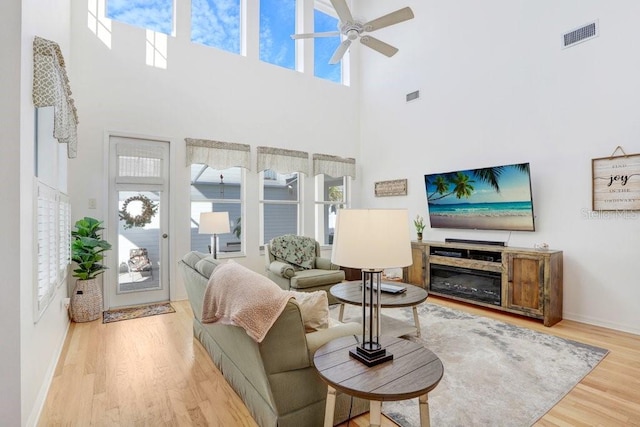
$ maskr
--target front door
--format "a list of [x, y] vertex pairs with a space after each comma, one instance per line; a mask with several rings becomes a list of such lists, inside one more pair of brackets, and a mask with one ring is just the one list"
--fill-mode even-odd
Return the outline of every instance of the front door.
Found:
[[112, 308], [169, 300], [168, 226], [169, 155], [169, 143], [155, 140], [110, 136], [109, 141], [110, 158], [109, 167], [110, 174], [109, 209], [110, 221], [109, 240], [113, 245], [113, 249], [109, 256], [116, 258], [112, 263], [108, 281], [105, 285], [106, 306]]

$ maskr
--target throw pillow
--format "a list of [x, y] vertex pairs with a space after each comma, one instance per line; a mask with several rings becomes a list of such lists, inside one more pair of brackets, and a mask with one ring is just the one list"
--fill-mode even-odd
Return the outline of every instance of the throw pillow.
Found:
[[312, 332], [321, 329], [326, 329], [329, 325], [329, 312], [328, 299], [326, 291], [322, 290], [321, 291], [305, 292], [290, 291], [293, 295], [300, 308], [302, 318], [306, 332]]
[[196, 263], [194, 267], [199, 273], [208, 278], [210, 278], [215, 268], [222, 263], [220, 260], [214, 259], [210, 256], [203, 258]]
[[313, 238], [289, 234], [273, 238], [270, 242], [270, 249], [271, 253], [275, 258], [293, 265], [297, 270], [302, 269], [310, 269], [315, 268], [316, 248], [316, 242]]

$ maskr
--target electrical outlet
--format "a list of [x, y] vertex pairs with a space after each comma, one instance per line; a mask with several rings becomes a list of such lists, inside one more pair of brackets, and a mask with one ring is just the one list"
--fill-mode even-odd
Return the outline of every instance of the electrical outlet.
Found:
[[62, 305], [64, 309], [69, 309], [70, 303], [70, 298], [63, 298], [61, 301]]
[[95, 198], [90, 198], [88, 201], [88, 208], [91, 209], [96, 209], [97, 207], [97, 202]]

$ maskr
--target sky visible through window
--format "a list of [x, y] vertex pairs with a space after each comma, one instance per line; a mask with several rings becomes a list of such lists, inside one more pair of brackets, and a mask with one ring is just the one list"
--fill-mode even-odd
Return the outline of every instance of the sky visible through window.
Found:
[[260, 0], [260, 60], [287, 68], [291, 69], [295, 69], [295, 41], [289, 36], [295, 33], [295, 12], [296, 0]]
[[162, 33], [167, 34], [171, 34], [173, 29], [173, 0], [108, 0], [106, 4], [106, 17]]
[[[314, 39], [315, 43], [314, 50], [315, 54], [314, 63], [314, 76], [336, 82], [341, 82], [341, 62], [333, 65], [329, 64], [330, 59], [341, 42], [340, 37], [322, 37]], [[336, 31], [338, 26], [338, 19], [316, 9], [314, 11], [314, 32], [321, 32]]]
[[[191, 0], [191, 41], [239, 54], [241, 43], [240, 0]], [[295, 70], [295, 43], [290, 36], [295, 33], [295, 16], [296, 0], [260, 0], [260, 60]], [[106, 13], [108, 18], [169, 35], [173, 33], [173, 0], [107, 0]], [[341, 41], [339, 37], [315, 38], [314, 76], [336, 82], [341, 82], [341, 64], [329, 65], [329, 60]], [[314, 8], [314, 32], [336, 31], [338, 22], [336, 18]]]
[[240, 54], [240, 0], [192, 0], [191, 11], [191, 41], [218, 48], [234, 53]]

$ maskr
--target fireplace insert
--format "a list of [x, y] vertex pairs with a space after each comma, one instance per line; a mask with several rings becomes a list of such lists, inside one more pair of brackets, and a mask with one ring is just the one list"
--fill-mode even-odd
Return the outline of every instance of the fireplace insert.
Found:
[[438, 293], [499, 306], [501, 305], [501, 273], [474, 269], [443, 265], [431, 264], [430, 271], [430, 290]]

